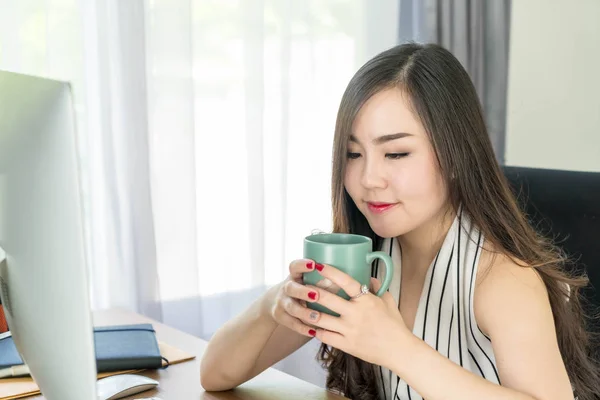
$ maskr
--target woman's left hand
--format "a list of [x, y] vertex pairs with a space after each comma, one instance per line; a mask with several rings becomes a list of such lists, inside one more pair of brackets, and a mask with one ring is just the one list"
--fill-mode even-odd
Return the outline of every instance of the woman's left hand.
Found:
[[[356, 298], [352, 298], [361, 292], [361, 284], [349, 275], [329, 265], [324, 265], [323, 269], [319, 271], [321, 275], [340, 287], [350, 296], [351, 300], [347, 300], [325, 290], [314, 288], [319, 293], [316, 302], [339, 314], [339, 318], [321, 312], [316, 321], [310, 322], [317, 328], [315, 336], [324, 343], [370, 363], [387, 367], [391, 362], [390, 355], [395, 353], [391, 349], [406, 340], [412, 334], [405, 325], [394, 299], [388, 291], [381, 297], [369, 293]], [[374, 293], [382, 286], [376, 278], [371, 278]]]

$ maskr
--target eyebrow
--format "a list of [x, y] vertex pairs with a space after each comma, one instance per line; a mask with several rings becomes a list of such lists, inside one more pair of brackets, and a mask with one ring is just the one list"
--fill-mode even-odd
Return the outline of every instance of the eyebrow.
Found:
[[[399, 133], [390, 134], [377, 137], [377, 138], [373, 139], [373, 143], [377, 144], [381, 144], [394, 140], [406, 137], [414, 136], [412, 134], [403, 132], [399, 132]], [[351, 134], [349, 138], [349, 140], [356, 143], [360, 143], [358, 139], [352, 134]]]

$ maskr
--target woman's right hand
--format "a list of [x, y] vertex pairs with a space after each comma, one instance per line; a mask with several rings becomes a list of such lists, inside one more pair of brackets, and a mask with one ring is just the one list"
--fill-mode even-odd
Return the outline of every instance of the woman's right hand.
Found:
[[[321, 316], [320, 312], [308, 308], [306, 304], [309, 302], [314, 302], [318, 301], [318, 292], [311, 287], [303, 284], [303, 274], [314, 270], [318, 265], [313, 260], [301, 259], [290, 262], [289, 269], [290, 274], [280, 286], [276, 294], [274, 303], [271, 312], [273, 319], [278, 323], [305, 336], [314, 337], [315, 331], [312, 325], [318, 321]], [[317, 286], [333, 293], [337, 293], [340, 288], [327, 279], [323, 279], [317, 283]]]

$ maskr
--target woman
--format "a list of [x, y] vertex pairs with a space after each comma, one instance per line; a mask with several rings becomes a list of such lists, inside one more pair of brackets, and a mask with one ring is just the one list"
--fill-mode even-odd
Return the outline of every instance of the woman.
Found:
[[[558, 249], [531, 229], [519, 208], [494, 157], [477, 96], [468, 75], [452, 54], [437, 45], [406, 44], [387, 50], [366, 63], [350, 81], [339, 107], [334, 141], [332, 195], [335, 232], [352, 232], [372, 237], [377, 247], [390, 252], [395, 264], [394, 280], [385, 296], [362, 295], [360, 284], [335, 268], [308, 260], [292, 261], [289, 278], [266, 293], [245, 312], [223, 326], [213, 337], [202, 360], [201, 381], [206, 390], [226, 390], [241, 384], [288, 355], [314, 337], [323, 342], [319, 356], [329, 371], [327, 387], [353, 399], [561, 399], [597, 399], [600, 392], [600, 368], [591, 358], [578, 293], [587, 282], [584, 277], [570, 276], [564, 270], [565, 260]], [[321, 288], [302, 285], [302, 274], [315, 268], [326, 278]], [[308, 309], [305, 302], [318, 302], [342, 315], [337, 318]], [[382, 279], [376, 265], [373, 269], [372, 291], [376, 291]], [[332, 294], [340, 287], [353, 297], [349, 302]]]

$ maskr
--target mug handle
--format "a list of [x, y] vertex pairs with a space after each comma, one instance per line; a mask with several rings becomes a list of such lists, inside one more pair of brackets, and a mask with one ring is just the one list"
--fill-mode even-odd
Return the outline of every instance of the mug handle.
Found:
[[379, 290], [376, 294], [377, 296], [381, 297], [387, 290], [392, 281], [394, 268], [393, 262], [389, 255], [384, 252], [380, 251], [372, 252], [367, 254], [366, 259], [369, 266], [375, 259], [380, 259], [384, 262], [386, 271], [385, 272], [385, 277]]

